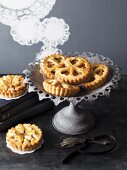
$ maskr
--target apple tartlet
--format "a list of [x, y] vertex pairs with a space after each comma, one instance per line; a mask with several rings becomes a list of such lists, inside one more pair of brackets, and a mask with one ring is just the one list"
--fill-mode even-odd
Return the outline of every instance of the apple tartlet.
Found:
[[42, 143], [42, 141], [43, 137], [42, 132], [40, 128], [34, 124], [18, 124], [17, 126], [13, 127], [10, 129], [8, 131], [6, 135], [6, 139], [7, 147], [11, 149], [13, 152], [21, 154], [29, 153], [33, 152], [37, 149], [39, 149]]
[[74, 85], [80, 84], [87, 80], [88, 76], [89, 78], [91, 68], [90, 64], [87, 60], [87, 59], [80, 57], [69, 57], [67, 58], [63, 61], [61, 63], [59, 67], [56, 71], [55, 76], [60, 82], [63, 82], [68, 83]]
[[64, 55], [58, 54], [55, 54], [51, 55], [41, 60], [40, 67], [40, 73], [45, 76], [45, 77], [49, 79], [53, 79], [55, 76], [55, 72], [56, 70], [59, 66], [61, 62], [65, 60], [66, 57]]
[[109, 68], [104, 64], [92, 64], [92, 73], [90, 77], [89, 82], [83, 84], [83, 87], [85, 87], [85, 89], [89, 90], [93, 90], [98, 88], [102, 86], [106, 81], [108, 77], [109, 73]]
[[60, 96], [67, 97], [65, 96], [69, 97], [74, 96], [80, 91], [80, 88], [77, 86], [72, 85], [64, 82], [61, 82], [57, 80], [46, 79], [43, 83], [43, 87], [45, 91], [55, 96]]
[[22, 95], [26, 92], [27, 88], [27, 86], [24, 82], [24, 77], [20, 75], [6, 75], [8, 76], [4, 76], [0, 77], [0, 96], [6, 98], [15, 98]]

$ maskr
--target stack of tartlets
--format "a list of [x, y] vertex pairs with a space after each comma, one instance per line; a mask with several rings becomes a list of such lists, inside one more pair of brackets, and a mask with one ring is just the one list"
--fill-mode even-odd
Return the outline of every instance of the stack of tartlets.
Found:
[[7, 147], [11, 149], [14, 152], [20, 154], [31, 153], [35, 151], [35, 150], [40, 148], [43, 140], [43, 136], [42, 132], [40, 128], [34, 124], [18, 124], [17, 126], [13, 127], [10, 129], [8, 131], [6, 135], [6, 139]]
[[27, 86], [24, 82], [24, 77], [21, 75], [6, 75], [8, 76], [4, 76], [0, 77], [0, 97], [5, 98], [14, 98], [18, 97], [22, 95], [26, 92], [27, 88]]
[[103, 85], [106, 81], [108, 77], [109, 73], [109, 67], [104, 64], [92, 64], [84, 57], [73, 56], [73, 57], [63, 55], [59, 54], [54, 54], [49, 56], [48, 56], [41, 60], [40, 65], [40, 72], [43, 76], [45, 79], [43, 82], [43, 87], [45, 91], [55, 96], [68, 96], [66, 97], [76, 96], [78, 92], [79, 94], [80, 89], [87, 90], [93, 90], [98, 88]]

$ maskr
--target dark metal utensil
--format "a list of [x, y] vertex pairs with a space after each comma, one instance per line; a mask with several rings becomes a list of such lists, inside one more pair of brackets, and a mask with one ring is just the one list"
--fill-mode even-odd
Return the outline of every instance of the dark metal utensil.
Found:
[[76, 145], [84, 143], [86, 140], [85, 138], [78, 138], [71, 137], [67, 138], [63, 139], [63, 140], [60, 144], [61, 148], [70, 148], [75, 146]]
[[70, 137], [63, 139], [63, 140], [60, 144], [61, 148], [70, 148], [75, 146], [76, 145], [82, 144], [86, 142], [87, 139], [87, 143], [91, 143], [92, 145], [92, 143], [96, 144], [105, 145], [110, 144], [109, 137], [108, 139], [106, 135], [104, 135], [100, 137], [101, 136], [99, 136], [92, 138], [80, 138]]
[[[100, 135], [102, 136], [98, 136], [93, 138], [88, 138], [84, 139], [84, 142], [82, 138], [82, 140], [83, 144], [79, 143], [77, 144], [81, 144], [79, 148], [75, 150], [64, 158], [63, 163], [63, 164], [67, 164], [68, 163], [77, 156], [81, 154], [81, 153], [92, 154], [102, 154], [112, 151], [116, 146], [116, 140], [113, 136], [109, 135]], [[75, 145], [73, 145], [68, 143], [68, 144], [65, 142], [69, 142], [71, 141], [73, 143], [72, 141], [76, 141], [76, 140], [74, 137], [73, 140], [67, 139], [66, 141], [64, 138], [64, 141], [61, 146], [63, 146], [67, 148], [67, 146], [70, 147]], [[95, 149], [89, 150], [89, 149], [91, 145], [101, 145], [101, 149], [96, 147]], [[81, 139], [79, 139], [79, 142], [81, 142]], [[78, 142], [78, 139], [77, 140]]]

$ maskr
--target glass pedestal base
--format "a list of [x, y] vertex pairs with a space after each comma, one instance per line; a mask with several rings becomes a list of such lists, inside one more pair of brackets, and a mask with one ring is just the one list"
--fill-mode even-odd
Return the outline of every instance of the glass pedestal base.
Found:
[[57, 113], [56, 114], [53, 119], [52, 123], [54, 128], [60, 132], [69, 135], [77, 135], [85, 133], [89, 131], [94, 127], [95, 123], [94, 119], [91, 113], [80, 108], [76, 108], [73, 104], [74, 103], [70, 102], [70, 105], [64, 108]]

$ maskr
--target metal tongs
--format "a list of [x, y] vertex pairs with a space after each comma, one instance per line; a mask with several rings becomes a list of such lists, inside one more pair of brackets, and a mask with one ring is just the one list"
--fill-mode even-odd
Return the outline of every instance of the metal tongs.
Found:
[[101, 154], [109, 152], [113, 150], [116, 146], [116, 139], [111, 135], [99, 135], [101, 136], [97, 136], [92, 138], [79, 138], [71, 137], [63, 139], [64, 140], [60, 143], [60, 147], [63, 148], [71, 148], [77, 145], [78, 147], [69, 154], [63, 159], [63, 164], [67, 164], [68, 163], [78, 155], [83, 153], [90, 154]]

